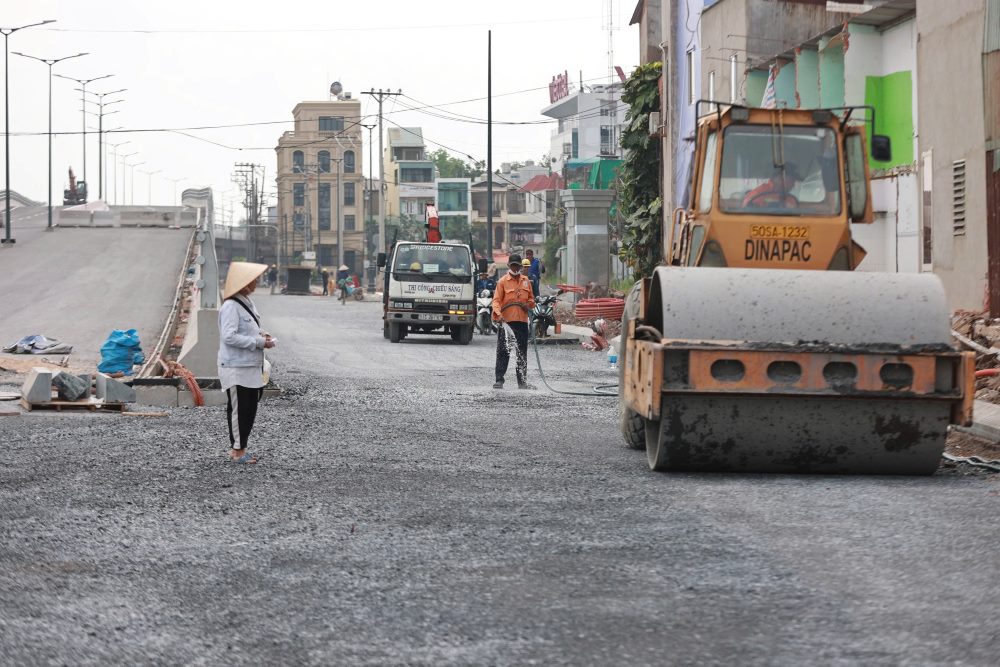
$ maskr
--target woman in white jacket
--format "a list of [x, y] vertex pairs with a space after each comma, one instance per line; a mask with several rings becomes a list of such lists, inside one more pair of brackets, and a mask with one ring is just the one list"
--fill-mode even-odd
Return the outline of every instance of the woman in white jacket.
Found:
[[247, 450], [248, 439], [255, 420], [258, 404], [263, 392], [264, 349], [275, 347], [276, 340], [261, 330], [259, 313], [249, 297], [255, 291], [257, 279], [267, 270], [267, 265], [233, 261], [230, 265], [223, 294], [224, 300], [219, 310], [220, 347], [218, 357], [218, 370], [222, 389], [226, 391], [231, 460], [240, 463], [256, 463], [259, 458]]

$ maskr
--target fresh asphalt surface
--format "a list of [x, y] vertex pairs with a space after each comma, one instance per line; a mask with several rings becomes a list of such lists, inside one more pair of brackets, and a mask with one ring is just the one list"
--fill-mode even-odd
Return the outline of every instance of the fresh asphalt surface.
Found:
[[73, 362], [91, 362], [94, 367], [100, 360], [100, 348], [112, 329], [137, 329], [144, 348], [148, 351], [155, 345], [174, 302], [178, 279], [193, 230], [189, 228], [94, 228], [56, 227], [47, 232], [47, 207], [19, 207], [12, 211], [12, 233], [15, 243], [0, 250], [0, 270], [6, 278], [0, 301], [0, 348], [28, 335], [43, 334], [74, 346]]
[[[642, 454], [622, 448], [612, 399], [559, 396], [546, 391], [491, 390], [494, 341], [477, 336], [468, 348], [417, 336], [395, 345], [383, 339], [376, 303], [259, 295], [265, 325], [279, 340], [274, 377], [287, 391], [263, 404], [252, 445], [265, 459], [254, 467], [226, 463], [222, 409], [174, 409], [168, 418], [34, 414], [0, 420], [0, 664], [306, 664], [995, 665], [997, 661], [1000, 485], [994, 477], [941, 472], [930, 478], [815, 477], [649, 473]], [[544, 365], [559, 386], [579, 388], [613, 380], [604, 355], [564, 348], [543, 350]]]

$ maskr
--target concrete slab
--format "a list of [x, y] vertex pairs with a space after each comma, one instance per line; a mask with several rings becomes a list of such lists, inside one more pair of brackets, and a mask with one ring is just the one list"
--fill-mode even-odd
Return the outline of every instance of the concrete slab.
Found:
[[140, 405], [149, 406], [174, 407], [178, 407], [178, 390], [176, 386], [164, 385], [137, 385], [134, 387], [136, 395], [135, 402]]
[[137, 328], [145, 351], [151, 349], [161, 331], [173, 301], [176, 286], [192, 231], [188, 229], [55, 228], [50, 232], [43, 231], [46, 217], [43, 210], [31, 218], [35, 228], [15, 230], [16, 245], [2, 250], [5, 275], [10, 278], [3, 291], [3, 315], [0, 319], [0, 341], [6, 344], [29, 334], [43, 334], [73, 345], [72, 367], [95, 368], [100, 359], [100, 347], [112, 329]]

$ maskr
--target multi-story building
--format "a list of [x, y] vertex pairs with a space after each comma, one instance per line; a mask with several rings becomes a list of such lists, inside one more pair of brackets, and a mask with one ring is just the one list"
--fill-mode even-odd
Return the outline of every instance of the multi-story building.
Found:
[[435, 203], [438, 212], [440, 227], [444, 238], [458, 240], [466, 242], [472, 219], [471, 184], [471, 178], [438, 178], [436, 182]]
[[550, 153], [553, 170], [560, 172], [568, 159], [602, 157], [617, 157], [621, 155], [620, 140], [625, 117], [628, 107], [621, 100], [622, 85], [618, 83], [587, 86], [580, 90], [571, 91], [564, 73], [561, 87], [550, 87], [551, 104], [541, 110], [541, 114], [557, 120], [557, 127], [552, 131]]
[[[276, 148], [278, 198], [277, 211], [282, 265], [298, 264], [304, 251], [316, 252], [316, 266], [335, 267], [341, 261], [360, 274], [363, 267], [364, 251], [362, 211], [365, 183], [363, 172], [362, 127], [355, 122], [361, 115], [361, 105], [346, 92], [338, 100], [301, 102], [293, 109], [294, 129], [281, 135]], [[342, 234], [343, 248], [338, 247], [338, 238]]]
[[400, 127], [388, 129], [384, 158], [386, 201], [385, 216], [390, 217], [411, 216], [423, 218], [426, 205], [434, 203], [436, 198], [435, 173], [435, 165], [427, 156], [421, 128], [405, 128]]

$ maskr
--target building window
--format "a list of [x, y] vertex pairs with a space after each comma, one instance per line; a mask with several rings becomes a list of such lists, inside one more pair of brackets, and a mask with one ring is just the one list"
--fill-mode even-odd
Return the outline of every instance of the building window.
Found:
[[688, 104], [694, 104], [696, 97], [695, 72], [695, 64], [694, 51], [693, 49], [687, 52], [687, 82]]
[[343, 194], [344, 198], [343, 202], [345, 206], [355, 206], [355, 184], [350, 182], [344, 184], [344, 190]]
[[578, 158], [579, 148], [579, 141], [578, 130], [574, 128], [571, 135], [571, 158], [575, 159]]
[[953, 186], [952, 190], [953, 202], [953, 231], [954, 235], [965, 235], [966, 227], [966, 160], [953, 161]]
[[613, 155], [616, 153], [616, 149], [614, 137], [614, 128], [610, 125], [602, 125], [600, 129], [600, 142], [601, 140], [600, 153], [603, 155]]
[[329, 132], [342, 131], [344, 128], [344, 117], [325, 117], [321, 116], [319, 119], [319, 132]]
[[298, 227], [304, 227], [304, 214], [301, 212], [295, 212], [293, 215], [293, 226]]
[[320, 150], [317, 156], [317, 159], [320, 172], [326, 173], [330, 173], [330, 152], [326, 150]]
[[304, 206], [304, 195], [305, 185], [302, 183], [294, 183], [293, 186], [293, 206]]
[[562, 148], [562, 155], [563, 159], [568, 159], [572, 155], [573, 145], [570, 141], [566, 143], [563, 143]]
[[615, 109], [616, 101], [612, 100], [602, 100], [600, 104], [600, 116], [611, 116]]
[[737, 55], [733, 54], [730, 58], [730, 103], [736, 103], [737, 97]]
[[401, 182], [406, 183], [428, 183], [433, 181], [433, 170], [430, 168], [412, 168], [402, 167], [400, 171]]
[[355, 215], [344, 215], [344, 231], [356, 231], [356, 220]]
[[304, 154], [301, 150], [297, 150], [292, 153], [293, 171], [295, 173], [302, 173], [304, 170]]
[[355, 153], [350, 150], [344, 152], [343, 157], [344, 173], [350, 174], [355, 173]]
[[319, 265], [322, 267], [334, 265], [335, 261], [333, 250], [333, 246], [327, 245], [321, 245], [316, 247], [318, 251]]
[[321, 183], [318, 187], [318, 228], [321, 230], [331, 230], [331, 185], [328, 183]]

